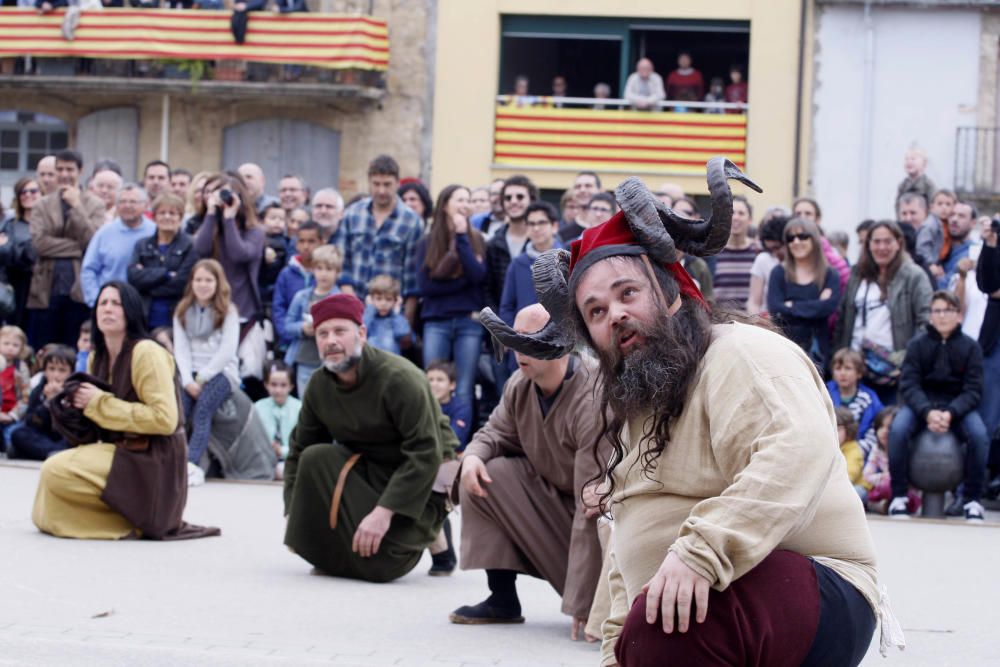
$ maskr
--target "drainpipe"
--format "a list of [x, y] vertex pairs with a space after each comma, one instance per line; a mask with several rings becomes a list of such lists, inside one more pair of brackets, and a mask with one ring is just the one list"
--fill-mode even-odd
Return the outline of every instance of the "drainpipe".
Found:
[[875, 38], [870, 0], [866, 0], [863, 12], [863, 21], [865, 32], [865, 47], [864, 56], [862, 101], [861, 162], [859, 172], [860, 181], [859, 186], [859, 199], [862, 209], [854, 218], [863, 219], [869, 216], [872, 209], [870, 200], [872, 167], [873, 117], [874, 58]]
[[160, 148], [160, 155], [159, 159], [165, 162], [169, 162], [169, 135], [170, 113], [170, 98], [168, 94], [164, 94], [162, 99], [161, 110], [161, 125]]
[[804, 63], [806, 34], [806, 16], [808, 0], [801, 0], [800, 7], [800, 16], [798, 62], [798, 80], [796, 104], [794, 153], [793, 160], [793, 178], [792, 189], [793, 199], [797, 199], [800, 195], [800, 169], [802, 114]]

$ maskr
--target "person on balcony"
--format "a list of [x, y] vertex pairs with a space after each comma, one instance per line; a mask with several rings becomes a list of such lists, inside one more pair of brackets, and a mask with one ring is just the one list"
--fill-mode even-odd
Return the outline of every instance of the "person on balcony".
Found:
[[[668, 75], [666, 91], [668, 100], [672, 100], [692, 102], [701, 101], [705, 95], [705, 86], [702, 74], [692, 66], [692, 59], [690, 53], [681, 51], [678, 55], [678, 67]], [[674, 112], [688, 112], [689, 108], [682, 106], [676, 106]]]
[[[593, 95], [595, 99], [609, 99], [611, 96], [611, 90], [610, 85], [604, 82], [599, 82], [594, 86]], [[595, 103], [592, 108], [595, 110], [604, 110], [607, 105], [603, 103]]]
[[[729, 75], [731, 80], [725, 91], [725, 102], [730, 103], [737, 103], [746, 104], [748, 97], [748, 88], [747, 84], [743, 78], [743, 71], [740, 66], [735, 64], [730, 67]], [[744, 113], [739, 109], [727, 109], [727, 113], [734, 113], [732, 114]]]
[[531, 107], [538, 103], [539, 99], [537, 96], [533, 96], [529, 94], [529, 78], [524, 75], [518, 75], [515, 79], [514, 90], [513, 94], [505, 96], [501, 106], [516, 107]]
[[633, 108], [639, 110], [656, 110], [657, 104], [666, 98], [662, 77], [655, 72], [652, 61], [647, 58], [641, 58], [637, 63], [635, 72], [631, 74], [627, 80], [624, 97]]

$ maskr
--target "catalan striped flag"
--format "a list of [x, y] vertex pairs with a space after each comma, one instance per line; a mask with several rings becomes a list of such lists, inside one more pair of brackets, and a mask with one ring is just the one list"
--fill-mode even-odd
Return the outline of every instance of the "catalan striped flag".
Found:
[[83, 12], [73, 40], [67, 41], [61, 32], [64, 9], [43, 16], [32, 10], [2, 8], [0, 12], [0, 56], [57, 56], [138, 59], [241, 60], [286, 64], [301, 64], [334, 69], [387, 70], [389, 54], [387, 22], [372, 17], [309, 13], [275, 14], [268, 12], [249, 12], [246, 43], [236, 44], [230, 28], [231, 11], [112, 9]]
[[708, 159], [718, 155], [726, 156], [741, 168], [745, 167], [747, 117], [743, 114], [714, 114], [524, 107], [510, 106], [497, 107], [494, 146], [494, 164], [506, 167], [538, 167], [558, 169], [663, 174], [703, 174]]

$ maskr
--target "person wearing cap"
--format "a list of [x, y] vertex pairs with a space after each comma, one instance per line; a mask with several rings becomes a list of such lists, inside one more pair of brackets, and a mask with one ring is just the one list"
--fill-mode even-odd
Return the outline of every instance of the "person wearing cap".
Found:
[[728, 239], [733, 209], [728, 177], [760, 190], [728, 160], [714, 157], [706, 166], [713, 213], [708, 220], [689, 221], [665, 206], [636, 179], [627, 179], [615, 192], [622, 211], [575, 242], [570, 251], [551, 251], [536, 259], [535, 280], [540, 302], [553, 316], [541, 330], [527, 334], [510, 329], [490, 311], [481, 318], [498, 343], [537, 358], [558, 358], [582, 343], [595, 350], [599, 360], [599, 405], [612, 413], [604, 433], [613, 446], [600, 494], [601, 509], [613, 516], [608, 582], [611, 603], [603, 624], [602, 665], [653, 665], [669, 654], [672, 663], [687, 665], [858, 665], [867, 652], [878, 619], [883, 622], [883, 647], [903, 641], [878, 582], [875, 552], [862, 507], [848, 479], [838, 444], [834, 411], [820, 375], [804, 352], [769, 326], [742, 313], [708, 305], [678, 259], [677, 250], [701, 257], [721, 251]]
[[[596, 526], [596, 509], [589, 510], [580, 499], [585, 487], [593, 494], [592, 482], [600, 470], [594, 450], [600, 441], [601, 460], [611, 454], [607, 441], [601, 437], [601, 414], [595, 395], [595, 374], [592, 362], [571, 354], [554, 360], [539, 360], [516, 352], [518, 369], [507, 382], [500, 402], [486, 425], [474, 435], [463, 456], [460, 489], [462, 516], [461, 569], [485, 569], [491, 595], [481, 603], [459, 607], [449, 617], [456, 624], [524, 623], [515, 583], [519, 572], [546, 579], [562, 597], [562, 612], [574, 618], [570, 637], [577, 639], [589, 613], [601, 568], [602, 554]], [[513, 323], [517, 331], [536, 331], [550, 319], [544, 307], [535, 303], [519, 311]]]
[[316, 302], [311, 308], [315, 335], [323, 366], [312, 376], [303, 396], [298, 422], [292, 435], [284, 473], [284, 503], [287, 525], [284, 544], [325, 574], [385, 583], [404, 575], [414, 568], [424, 551], [435, 540], [447, 514], [446, 493], [454, 477], [457, 440], [430, 389], [424, 374], [406, 359], [368, 346], [363, 322], [364, 304], [353, 295], [335, 294]]

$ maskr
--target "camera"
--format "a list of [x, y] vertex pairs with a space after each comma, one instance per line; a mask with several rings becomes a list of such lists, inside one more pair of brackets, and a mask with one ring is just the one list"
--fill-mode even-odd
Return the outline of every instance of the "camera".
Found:
[[1000, 216], [994, 216], [991, 220], [991, 229], [994, 234], [1000, 235]]
[[234, 198], [233, 194], [231, 190], [227, 188], [223, 188], [218, 192], [219, 198], [226, 206], [230, 206], [234, 203]]

